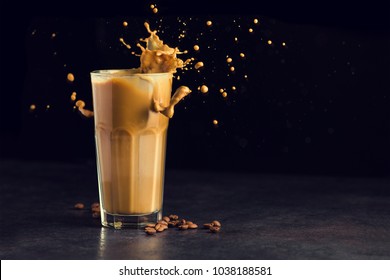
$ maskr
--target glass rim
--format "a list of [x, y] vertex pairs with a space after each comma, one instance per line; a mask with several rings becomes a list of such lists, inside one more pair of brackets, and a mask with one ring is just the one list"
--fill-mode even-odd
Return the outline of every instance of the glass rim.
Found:
[[104, 69], [94, 70], [89, 73], [93, 76], [99, 76], [110, 77], [114, 76], [115, 77], [136, 76], [160, 76], [173, 75], [173, 73], [171, 72], [148, 73], [141, 73], [139, 68], [130, 68], [128, 69]]

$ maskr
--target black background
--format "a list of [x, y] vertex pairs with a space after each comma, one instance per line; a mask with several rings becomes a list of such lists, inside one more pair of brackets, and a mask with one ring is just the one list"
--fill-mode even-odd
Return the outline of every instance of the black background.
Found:
[[[180, 168], [263, 172], [332, 173], [347, 175], [388, 175], [390, 168], [389, 109], [390, 77], [389, 10], [386, 4], [373, 2], [349, 3], [318, 2], [306, 3], [259, 2], [255, 6], [250, 0], [230, 3], [159, 1], [134, 4], [129, 1], [114, 1], [86, 5], [67, 1], [53, 4], [29, 3], [1, 3], [1, 44], [0, 154], [2, 158], [19, 158], [27, 160], [95, 161], [93, 121], [84, 119], [72, 109], [69, 99], [70, 93], [74, 90], [91, 105], [89, 72], [98, 68], [121, 67], [133, 67], [135, 59], [117, 42], [120, 36], [135, 39], [146, 36], [141, 23], [145, 20], [155, 21], [159, 16], [164, 18], [169, 37], [160, 36], [175, 45], [177, 36], [177, 17], [193, 19], [193, 29], [205, 30], [204, 21], [209, 18], [214, 22], [214, 33], [204, 36], [205, 40], [218, 37], [218, 51], [200, 53], [200, 59], [216, 67], [213, 73], [206, 66], [203, 73], [206, 78], [187, 76], [194, 83], [192, 95], [179, 105], [175, 116], [170, 123], [168, 143], [167, 168]], [[226, 64], [217, 63], [228, 53], [237, 54], [243, 49], [247, 55], [245, 62], [236, 65], [237, 71], [227, 78]], [[227, 41], [234, 32], [230, 26], [233, 18], [242, 23], [242, 43], [238, 49]], [[246, 29], [255, 16], [262, 20], [260, 25], [254, 34], [263, 40], [261, 45], [253, 45]], [[230, 93], [227, 101], [219, 97], [218, 88], [234, 83], [239, 89], [236, 94]], [[213, 91], [203, 97], [195, 88], [204, 81]], [[138, 34], [132, 34], [120, 27], [123, 19], [134, 25], [131, 30], [140, 30]], [[66, 82], [67, 72], [75, 73], [76, 81], [72, 84]], [[155, 2], [160, 12], [155, 16], [148, 6]], [[245, 72], [250, 76], [247, 82], [237, 77]], [[28, 108], [32, 103], [37, 104], [37, 110], [31, 114]], [[269, 37], [276, 45], [268, 47], [265, 42]], [[212, 123], [213, 119], [220, 120], [217, 128]], [[54, 41], [49, 37], [54, 31], [57, 35]], [[280, 46], [281, 41], [287, 42], [287, 49]], [[190, 48], [190, 43], [183, 41], [184, 48]], [[35, 29], [37, 39], [31, 39]], [[99, 44], [97, 39], [102, 39], [106, 44]], [[102, 35], [96, 30], [107, 30]], [[44, 109], [47, 104], [51, 106], [49, 110]], [[181, 81], [174, 81], [178, 87]]]

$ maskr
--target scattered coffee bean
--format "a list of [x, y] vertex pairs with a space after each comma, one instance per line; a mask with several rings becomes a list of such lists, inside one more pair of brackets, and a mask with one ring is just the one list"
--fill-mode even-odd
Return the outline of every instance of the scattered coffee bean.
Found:
[[212, 226], [221, 227], [221, 223], [219, 221], [215, 220], [210, 224], [214, 225]]
[[96, 202], [92, 204], [91, 207], [92, 217], [95, 218], [99, 218], [100, 216], [100, 204]]
[[206, 223], [202, 226], [206, 229], [209, 229], [211, 232], [216, 233], [220, 231], [221, 230], [221, 226], [222, 226], [220, 222], [216, 220], [214, 220], [210, 223]]
[[212, 233], [216, 233], [220, 231], [221, 227], [216, 226], [212, 226], [211, 225], [210, 230]]
[[179, 216], [174, 214], [170, 214], [172, 215], [169, 215], [169, 218], [172, 220], [178, 220], [179, 218]]
[[167, 222], [163, 220], [160, 220], [156, 223], [161, 224], [168, 225], [168, 223]]
[[178, 228], [181, 230], [186, 230], [190, 227], [188, 225], [184, 224], [180, 225]]
[[158, 230], [161, 228], [162, 224], [158, 223], [155, 225], [155, 229]]
[[98, 208], [100, 208], [100, 203], [96, 202], [95, 201], [92, 205], [91, 203], [91, 209]]
[[175, 220], [174, 221], [170, 221], [168, 224], [169, 227], [176, 227], [179, 223], [179, 221]]
[[83, 203], [76, 203], [74, 206], [74, 208], [80, 210], [85, 208], [83, 207], [85, 207]]
[[91, 211], [98, 212], [100, 212], [100, 206], [95, 207], [91, 208]]
[[190, 229], [194, 229], [198, 228], [198, 225], [194, 223], [192, 223], [188, 225], [189, 230]]
[[145, 226], [145, 233], [150, 234], [159, 233], [167, 229], [168, 229], [168, 225], [165, 224], [165, 221], [159, 221], [155, 224], [150, 223]]
[[170, 218], [166, 216], [165, 215], [162, 219], [166, 222], [169, 223], [170, 222]]
[[145, 227], [144, 230], [147, 231], [154, 229], [155, 229], [154, 226], [152, 227]]
[[153, 228], [149, 228], [145, 229], [145, 231], [148, 235], [152, 235], [156, 233], [156, 230]]
[[[159, 229], [164, 230], [168, 228], [168, 226], [161, 224], [160, 223]], [[156, 229], [157, 231], [157, 228]]]

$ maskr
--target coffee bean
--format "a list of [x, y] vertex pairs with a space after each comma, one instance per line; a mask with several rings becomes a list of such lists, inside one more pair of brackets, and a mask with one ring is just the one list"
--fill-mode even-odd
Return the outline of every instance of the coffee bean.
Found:
[[153, 230], [156, 228], [152, 227], [145, 227], [144, 231], [145, 230], [146, 231]]
[[166, 216], [165, 215], [162, 219], [166, 222], [169, 223], [170, 222], [170, 218]]
[[165, 230], [167, 228], [163, 227], [158, 227], [160, 228], [156, 229], [157, 232], [161, 232]]
[[76, 203], [74, 206], [74, 208], [80, 210], [85, 208], [83, 207], [85, 207], [83, 203]]
[[145, 228], [148, 227], [154, 228], [156, 224], [152, 223], [149, 223], [145, 225]]
[[219, 221], [215, 220], [212, 222], [212, 225], [217, 227], [221, 227], [221, 223]]
[[211, 225], [210, 230], [212, 233], [216, 233], [220, 231], [221, 227], [216, 226], [212, 226]]
[[205, 223], [203, 226], [204, 228], [208, 229], [213, 225], [210, 223]]
[[194, 229], [198, 228], [198, 225], [194, 223], [192, 223], [188, 225], [189, 230], [190, 229]]
[[149, 229], [144, 231], [149, 235], [152, 235], [156, 233], [156, 230], [152, 228], [147, 228]]
[[187, 230], [189, 226], [185, 224], [183, 224], [178, 227], [180, 230]]
[[186, 224], [189, 225], [193, 224], [193, 222], [191, 221], [187, 221]]
[[92, 205], [91, 203], [91, 209], [96, 208], [100, 208], [100, 203], [96, 202], [95, 201]]
[[145, 229], [143, 230], [147, 231], [151, 230], [155, 230], [155, 227], [145, 227]]
[[161, 224], [168, 225], [168, 223], [167, 222], [163, 220], [160, 220], [156, 223]]
[[175, 220], [174, 221], [170, 221], [168, 224], [169, 227], [176, 227], [179, 223], [179, 221]]
[[179, 216], [174, 214], [170, 214], [172, 215], [169, 215], [169, 218], [172, 220], [178, 220], [179, 218]]

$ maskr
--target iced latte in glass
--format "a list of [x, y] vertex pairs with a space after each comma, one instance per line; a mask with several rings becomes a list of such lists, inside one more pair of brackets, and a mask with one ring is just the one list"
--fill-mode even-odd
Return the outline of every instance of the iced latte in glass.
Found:
[[172, 85], [172, 73], [157, 73], [149, 74], [137, 73], [136, 69], [131, 70], [119, 70], [95, 71], [91, 73], [93, 91], [96, 145], [98, 168], [99, 190], [100, 200], [102, 208], [101, 217], [103, 226], [123, 227], [127, 225], [138, 224], [154, 221], [161, 218], [161, 214], [163, 198], [164, 170], [166, 142], [169, 118], [151, 108], [153, 101], [157, 100], [163, 106], [168, 106], [170, 102]]
[[186, 63], [176, 57], [178, 49], [167, 46], [160, 40], [155, 31], [151, 31], [147, 22], [145, 26], [150, 34], [149, 38], [141, 40], [147, 44], [145, 48], [139, 45], [142, 51], [140, 58], [141, 65], [139, 68], [120, 70], [99, 70], [91, 72], [97, 158], [100, 204], [102, 225], [117, 228], [137, 226], [155, 222], [161, 218], [162, 213], [166, 146], [168, 123], [174, 112], [174, 106], [184, 97], [191, 92], [188, 87], [182, 86], [177, 89], [175, 93], [171, 98], [173, 74], [177, 68], [183, 67]]

